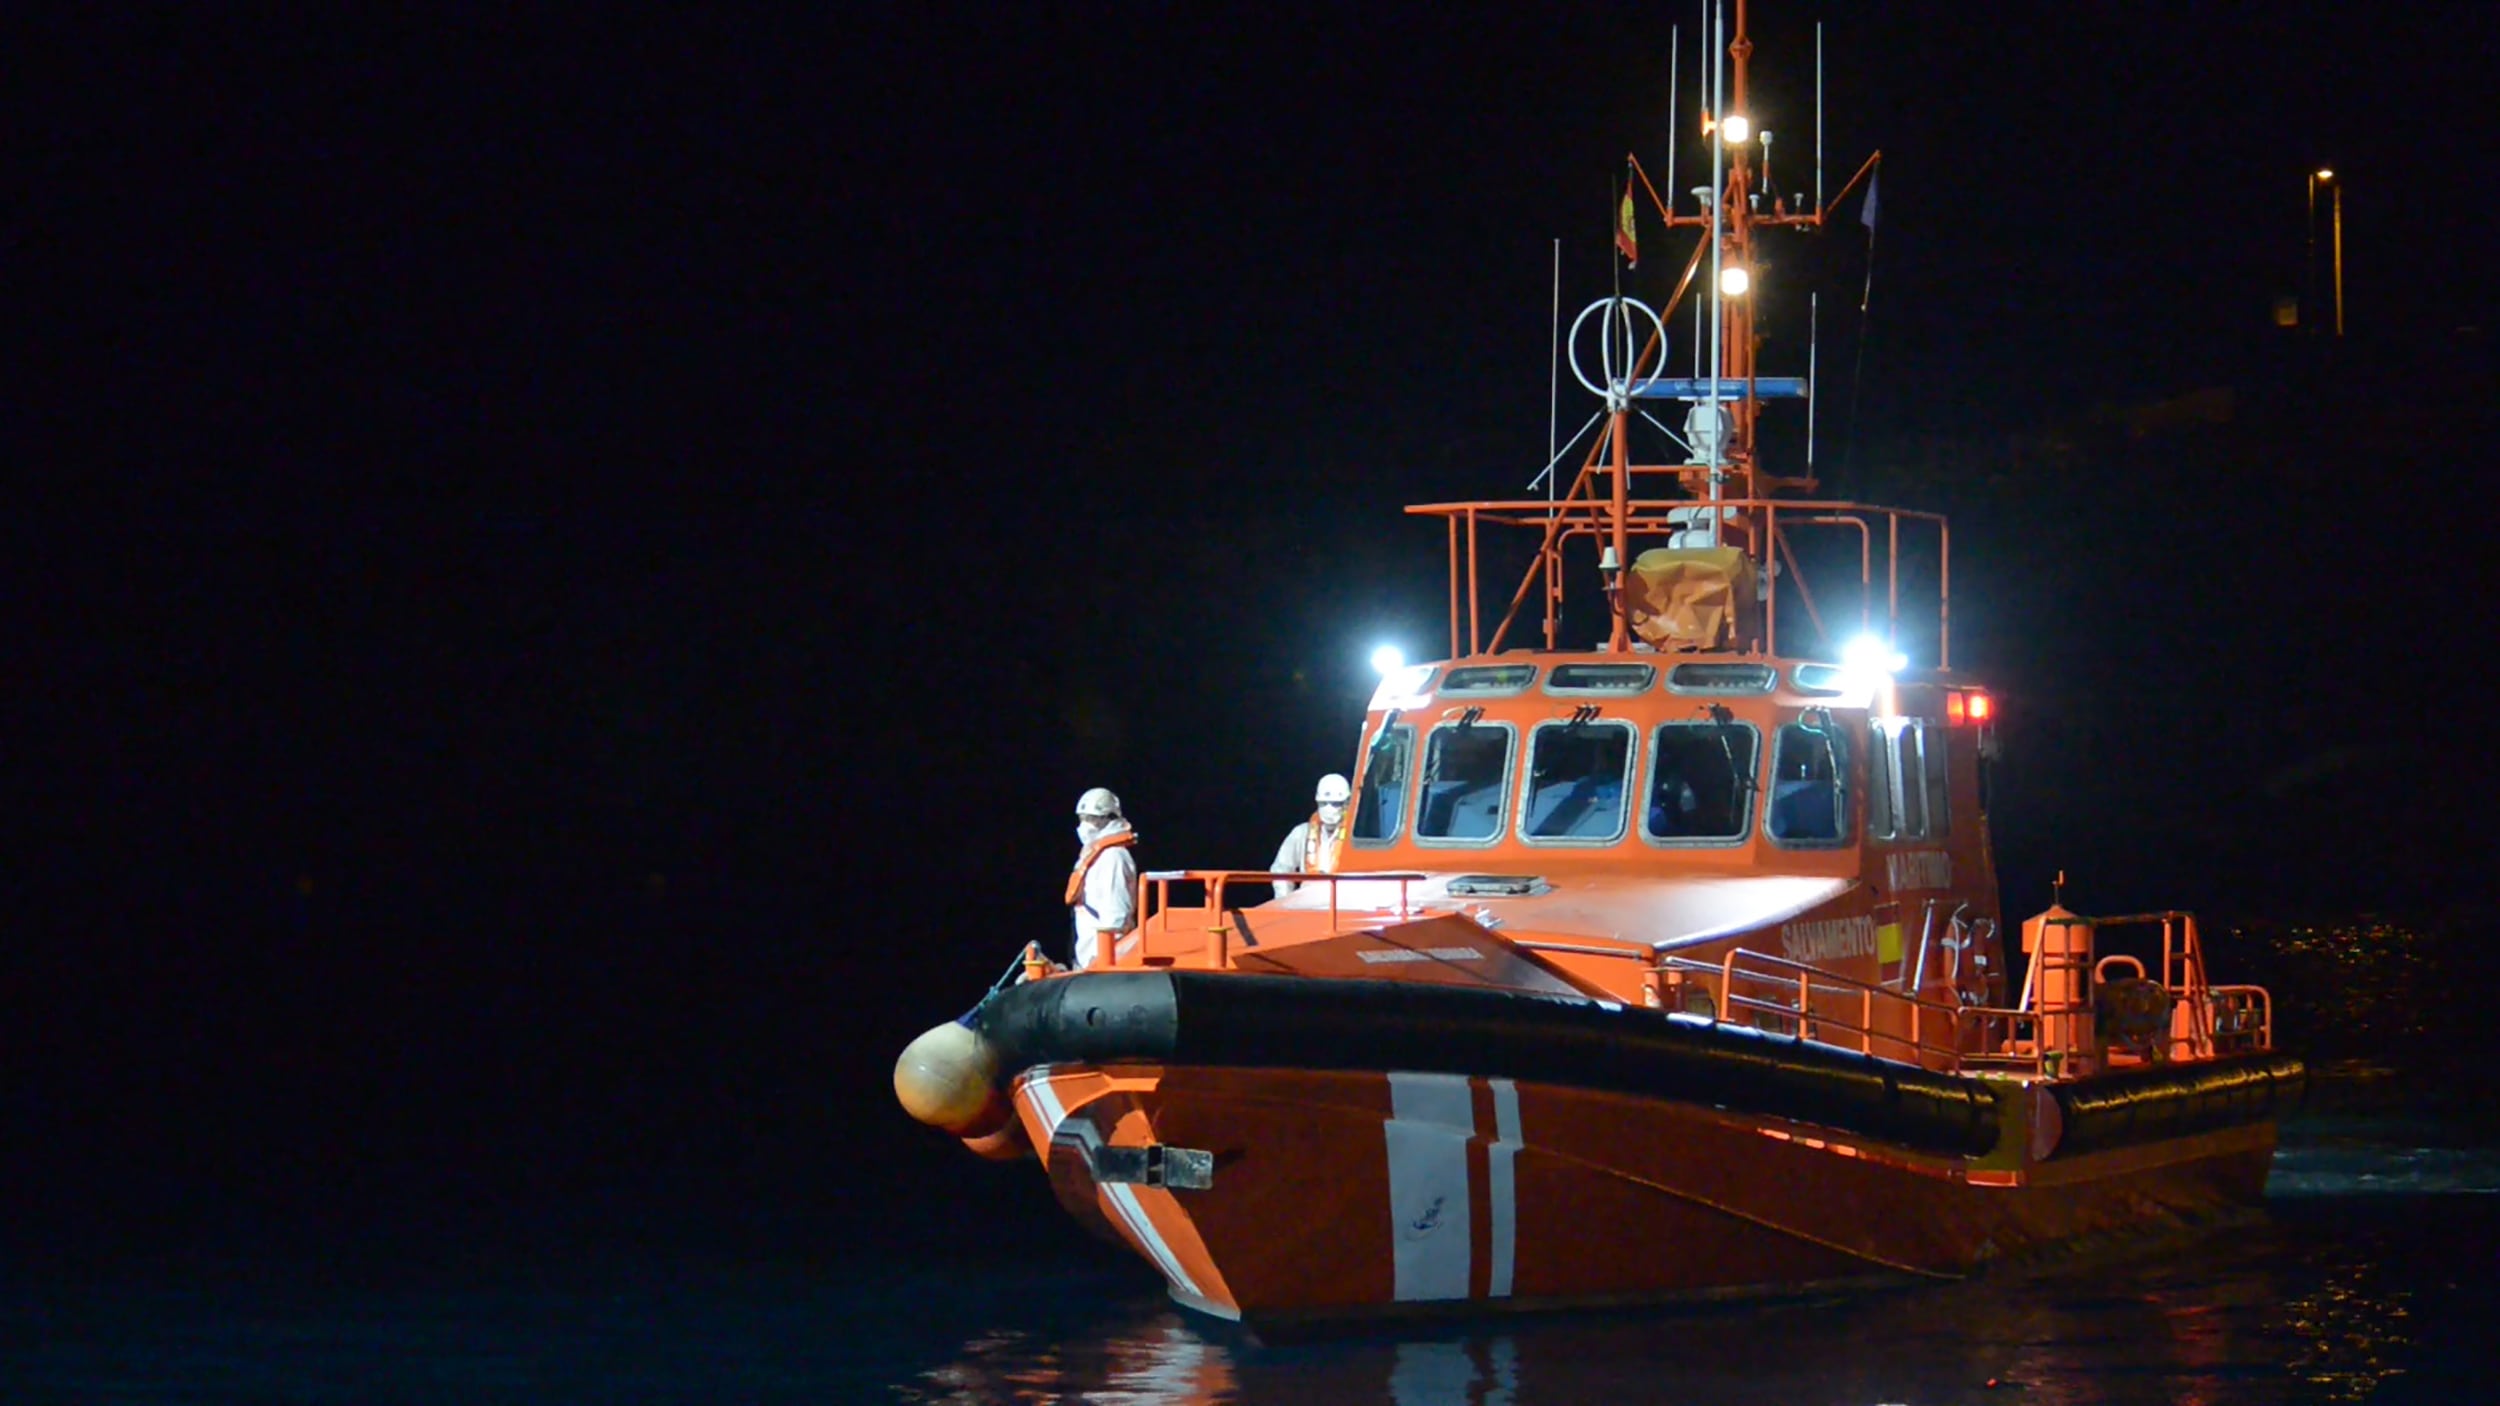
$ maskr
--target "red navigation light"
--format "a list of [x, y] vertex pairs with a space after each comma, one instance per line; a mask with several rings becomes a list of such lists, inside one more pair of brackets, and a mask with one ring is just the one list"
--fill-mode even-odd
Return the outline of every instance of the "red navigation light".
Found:
[[1992, 715], [1992, 702], [1989, 696], [1983, 693], [1974, 692], [1967, 696], [1967, 714], [1970, 721], [1975, 724], [1988, 722]]
[[1948, 691], [1945, 696], [1946, 718], [1948, 725], [1962, 725], [1966, 720], [1966, 708], [1963, 694], [1956, 691]]

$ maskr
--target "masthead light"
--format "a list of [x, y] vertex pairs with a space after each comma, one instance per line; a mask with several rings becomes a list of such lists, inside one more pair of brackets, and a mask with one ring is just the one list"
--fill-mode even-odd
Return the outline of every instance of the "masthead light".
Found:
[[1721, 134], [1726, 142], [1740, 144], [1745, 142], [1751, 134], [1750, 120], [1742, 114], [1730, 114], [1721, 121]]
[[1745, 295], [1750, 289], [1750, 275], [1743, 266], [1730, 266], [1722, 269], [1719, 278], [1719, 288], [1723, 295], [1732, 297]]
[[1401, 650], [1393, 644], [1383, 644], [1374, 649], [1370, 657], [1370, 662], [1377, 672], [1384, 676], [1391, 674], [1404, 666], [1404, 658]]
[[2320, 181], [2328, 181], [2333, 179], [2335, 174], [2331, 168], [2320, 168], [2316, 173], [2316, 179]]

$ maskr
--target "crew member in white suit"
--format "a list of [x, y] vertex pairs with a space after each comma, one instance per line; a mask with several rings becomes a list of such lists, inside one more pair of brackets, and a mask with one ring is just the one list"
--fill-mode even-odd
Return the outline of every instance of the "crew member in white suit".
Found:
[[[1351, 795], [1350, 782], [1343, 775], [1332, 773], [1321, 778], [1315, 792], [1316, 810], [1308, 820], [1296, 826], [1284, 839], [1269, 870], [1273, 873], [1337, 873], [1344, 840], [1344, 818]], [[1288, 896], [1299, 886], [1291, 880], [1275, 881], [1276, 897]]]
[[[1093, 966], [1102, 941], [1114, 942], [1137, 927], [1136, 901], [1137, 867], [1133, 852], [1135, 833], [1123, 815], [1119, 798], [1105, 787], [1088, 789], [1076, 803], [1077, 834], [1083, 848], [1068, 877], [1065, 898], [1073, 913], [1075, 967], [1080, 970]], [[1113, 951], [1101, 951], [1106, 960]]]

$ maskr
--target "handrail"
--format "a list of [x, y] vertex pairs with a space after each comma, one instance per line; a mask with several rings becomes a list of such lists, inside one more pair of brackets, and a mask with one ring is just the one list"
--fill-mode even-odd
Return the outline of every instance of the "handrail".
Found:
[[[1716, 964], [1675, 957], [1661, 957], [1655, 970], [1718, 976], [1719, 1020], [1736, 1010], [1755, 1011], [1797, 1021], [1797, 1038], [1854, 1047], [1873, 1056], [1879, 1043], [1907, 1045], [1919, 1063], [1934, 1055], [1944, 1072], [1962, 1072], [1974, 1066], [2017, 1070], [2052, 1078], [2075, 1072], [2082, 1049], [2053, 1046], [2039, 1038], [2039, 1022], [2060, 1012], [2029, 1008], [1948, 1005], [1784, 957], [1737, 947]], [[2272, 1048], [2271, 994], [2262, 986], [2202, 986], [2191, 1003], [2208, 1034], [2201, 1047], [2185, 1051], [2188, 1059]], [[1876, 1011], [1889, 1008], [1907, 1013], [1910, 1028], [1906, 1037], [1877, 1028]], [[1857, 1019], [1832, 1011], [1830, 997], [1857, 994]], [[1775, 1000], [1739, 989], [1740, 981], [1769, 986], [1786, 994]], [[1856, 1036], [1855, 1042], [1827, 1038], [1834, 1031]], [[1937, 1034], [1935, 1023], [1941, 1022], [1949, 1037]]]
[[[2213, 1008], [2214, 1026], [2211, 1035], [2214, 1052], [2272, 1049], [2273, 1045], [2270, 992], [2265, 987], [2245, 984], [2207, 986], [2207, 994]], [[2241, 1018], [2253, 1013], [2255, 1018], [2252, 1023]], [[2224, 1016], [2231, 1018], [2227, 1025]]]
[[[1556, 568], [1563, 542], [1582, 536], [1658, 537], [1686, 527], [1670, 515], [1700, 506], [1731, 514], [1745, 513], [1757, 520], [1763, 543], [1759, 557], [1782, 549], [1788, 527], [1855, 527], [1860, 534], [1860, 621], [1868, 618], [1877, 585], [1872, 569], [1870, 523], [1879, 516], [1885, 521], [1887, 632], [1897, 638], [1901, 619], [1902, 523], [1931, 525], [1937, 534], [1934, 612], [1938, 669], [1950, 670], [1950, 524], [1942, 513], [1841, 499], [1730, 498], [1625, 498], [1608, 505], [1581, 494], [1590, 473], [1615, 474], [1617, 466], [1592, 463], [1584, 468], [1571, 496], [1547, 500], [1490, 499], [1408, 505], [1407, 514], [1445, 518], [1450, 558], [1452, 656], [1498, 650], [1541, 576], [1546, 581], [1546, 647], [1554, 647], [1561, 578]], [[1480, 635], [1478, 611], [1479, 523], [1540, 530], [1544, 540], [1488, 645]], [[1762, 647], [1777, 654], [1778, 590], [1764, 605]], [[1625, 481], [1644, 473], [1680, 473], [1690, 466], [1621, 465]], [[1783, 577], [1797, 584], [1811, 623], [1821, 628], [1793, 559]], [[1465, 579], [1465, 600], [1459, 597], [1461, 576]]]
[[[1740, 958], [1751, 965], [1785, 970], [1794, 975], [1798, 1003], [1794, 1010], [1801, 1038], [1820, 1038], [1810, 1031], [1825, 1024], [1858, 1034], [1859, 1052], [1872, 1055], [1877, 1039], [1906, 1044], [1917, 1054], [1937, 1053], [1958, 1066], [1962, 1010], [1802, 962], [1740, 947], [1730, 950], [1719, 965], [1722, 1008], [1739, 1007], [1786, 1015], [1789, 1008], [1737, 993], [1736, 979], [1787, 984], [1787, 979], [1762, 970], [1738, 970]], [[1818, 986], [1823, 992], [1858, 993], [1860, 1009], [1857, 1025], [1829, 1013], [1817, 1014], [1812, 1003]], [[1910, 1035], [1907, 1041], [1876, 1031], [1874, 1015], [1878, 998], [1908, 1007]], [[1929, 1012], [1944, 1020], [1956, 1043], [1948, 1045], [1930, 1043], [1926, 1036]]]
[[[1907, 1046], [1910, 1061], [1953, 1074], [1985, 1068], [2055, 1079], [2083, 1073], [2099, 1061], [2101, 1045], [2044, 1039], [2044, 1022], [2090, 1011], [2090, 982], [2078, 983], [2074, 996], [2050, 1009], [2027, 997], [2019, 1008], [1949, 1004], [1783, 956], [1735, 946], [1716, 963], [1631, 947], [1615, 948], [1523, 936], [1503, 939], [1521, 949], [1642, 962], [1649, 1005], [1665, 1005], [1659, 978], [1669, 974], [1717, 978], [1715, 1020], [1725, 1024], [1737, 1009], [1794, 1019], [1797, 1036], [1879, 1057], [1878, 1045]], [[1329, 929], [1342, 929], [1341, 885], [1352, 882], [1397, 884], [1396, 915], [1416, 916], [1411, 886], [1430, 877], [1418, 872], [1285, 873], [1262, 870], [1154, 870], [1139, 874], [1137, 944], [1124, 955], [1111, 943], [1097, 949], [1094, 968], [1169, 965], [1181, 952], [1156, 952], [1155, 938], [1173, 935], [1183, 913], [1219, 917], [1189, 949], [1220, 969], [1231, 965], [1232, 908], [1225, 902], [1230, 884], [1286, 881], [1327, 885]], [[2213, 985], [2205, 981], [2193, 915], [2175, 911], [2103, 919], [2051, 919], [2096, 927], [2159, 923], [2164, 927], [2164, 987], [2187, 1014], [2187, 1030], [2174, 1029], [2154, 1054], [2191, 1060], [2273, 1048], [2272, 995], [2261, 985]], [[1205, 901], [1197, 907], [1172, 903], [1173, 883], [1206, 884]], [[2114, 959], [2145, 970], [2131, 955], [2113, 953], [2093, 961], [2077, 952], [2074, 965], [2089, 976]], [[1906, 1016], [1907, 1034], [1879, 1027], [1878, 1011]], [[1775, 997], [1744, 990], [1744, 984], [1770, 988]], [[1851, 1020], [1845, 999], [1855, 994], [1857, 1010]]]
[[[1410, 885], [1428, 878], [1426, 874], [1405, 872], [1283, 873], [1265, 870], [1210, 869], [1147, 871], [1138, 875], [1136, 947], [1126, 958], [1098, 947], [1093, 968], [1147, 964], [1152, 952], [1151, 935], [1170, 935], [1175, 913], [1222, 914], [1239, 911], [1224, 904], [1225, 889], [1234, 882], [1273, 883], [1280, 880], [1303, 884], [1325, 884], [1329, 893], [1329, 925], [1333, 929], [1340, 927], [1339, 885], [1350, 882], [1397, 882], [1398, 890], [1397, 912], [1403, 916], [1412, 913]], [[1222, 921], [1203, 930], [1213, 938], [1212, 964], [1220, 968], [1230, 965], [1231, 921]], [[1170, 896], [1171, 884], [1193, 882], [1207, 884], [1205, 902], [1197, 907], [1175, 907]]]

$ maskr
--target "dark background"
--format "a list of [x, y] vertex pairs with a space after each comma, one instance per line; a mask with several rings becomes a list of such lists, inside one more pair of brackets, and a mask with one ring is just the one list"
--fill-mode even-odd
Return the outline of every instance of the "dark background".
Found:
[[[169, 6], [25, 35], [0, 267], [11, 297], [7, 848], [0, 1069], [21, 1227], [83, 1226], [134, 1244], [484, 1216], [520, 1235], [575, 1224], [732, 1232], [809, 1255], [880, 1237], [972, 1244], [1044, 1193], [908, 1123], [887, 1081], [904, 1042], [967, 1006], [1028, 937], [1061, 938], [1072, 801], [1092, 783], [1126, 796], [1153, 864], [1263, 863], [1321, 771], [1348, 767], [1374, 642], [1442, 648], [1441, 537], [1404, 503], [1515, 494], [1545, 459], [1552, 243], [1562, 239], [1565, 315], [1610, 288], [1606, 219], [1627, 147], [1664, 178], [1669, 25], [1695, 73], [1694, 7], [893, 7], [644, 15], [226, 16]], [[2061, 866], [2086, 910], [2183, 903], [2229, 919], [2386, 910], [2456, 925], [2490, 872], [2489, 521], [2494, 471], [2492, 12], [2480, 5], [2195, 7], [1909, 5], [1827, 17], [1827, 187], [1885, 151], [1871, 306], [1857, 212], [1764, 256], [1766, 371], [1802, 370], [1802, 292], [1819, 291], [1829, 486], [1956, 513], [1957, 663], [2000, 690], [2009, 760], [1996, 828], [2009, 913], [2031, 911]], [[2272, 301], [2302, 284], [2304, 174], [2326, 163], [2345, 181], [2346, 338], [2275, 329]], [[1811, 156], [1811, 16], [1758, 18], [1755, 109], [1791, 188]], [[1689, 246], [1647, 215], [1631, 291], [1657, 302]]]

